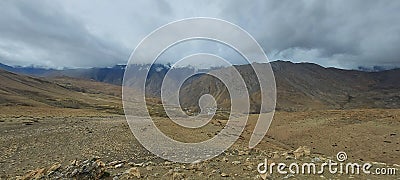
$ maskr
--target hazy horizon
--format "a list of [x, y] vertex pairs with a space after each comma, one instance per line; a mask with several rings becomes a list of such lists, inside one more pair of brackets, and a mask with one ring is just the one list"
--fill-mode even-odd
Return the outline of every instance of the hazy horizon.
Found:
[[[347, 70], [354, 70], [372, 72], [376, 72], [395, 69], [399, 69], [400, 67], [398, 66], [360, 66], [353, 68], [349, 68], [329, 67], [323, 66], [319, 64], [312, 62], [295, 62], [288, 60], [284, 60], [278, 59], [280, 60], [273, 60], [269, 62], [271, 63], [280, 61], [281, 62], [288, 62], [296, 64], [316, 64], [322, 67], [327, 68], [333, 68]], [[2, 65], [8, 66], [14, 68], [33, 68], [49, 70], [65, 70], [80, 69], [101, 68], [113, 68], [119, 66], [125, 66], [128, 64], [117, 64], [109, 66], [104, 66], [82, 67], [58, 67], [58, 68], [42, 66], [29, 65], [23, 66], [17, 65], [13, 65], [5, 64], [0, 62], [0, 65]], [[176, 68], [187, 68], [208, 69], [224, 67], [228, 67], [226, 66], [220, 66], [216, 65], [204, 67], [199, 67], [191, 65], [186, 65], [188, 66], [180, 66]], [[171, 65], [167, 63], [157, 63], [155, 64], [169, 66], [167, 65]], [[140, 64], [135, 64], [138, 65], [152, 65], [149, 63], [142, 63]], [[246, 65], [246, 63], [241, 63], [243, 64], [231, 64], [234, 65]], [[1, 66], [0, 67], [1, 70]]]

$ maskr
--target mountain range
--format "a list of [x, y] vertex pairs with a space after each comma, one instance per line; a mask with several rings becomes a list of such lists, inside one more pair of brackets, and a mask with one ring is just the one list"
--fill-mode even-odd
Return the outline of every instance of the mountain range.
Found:
[[[275, 61], [270, 63], [275, 76], [277, 91], [277, 104], [276, 109], [286, 111], [300, 111], [322, 109], [347, 109], [370, 108], [400, 108], [400, 69], [395, 69], [373, 72], [369, 72], [357, 70], [346, 70], [334, 68], [327, 68], [311, 63], [294, 63], [286, 61]], [[124, 64], [108, 68], [69, 69], [61, 70], [37, 68], [12, 67], [0, 64], [0, 68], [13, 72], [26, 75], [44, 77], [48, 79], [59, 79], [63, 77], [69, 77], [100, 82], [117, 85], [121, 85], [125, 68]], [[183, 107], [189, 108], [198, 109], [197, 103], [201, 95], [208, 93], [213, 94], [221, 109], [229, 109], [230, 105], [229, 94], [225, 86], [218, 79], [206, 74], [199, 74], [188, 79], [184, 82], [180, 90], [180, 102]], [[135, 71], [149, 71], [146, 84], [146, 91], [150, 96], [159, 97], [162, 82], [165, 75], [171, 68], [166, 65], [156, 64], [151, 66], [147, 65], [134, 65]], [[248, 65], [238, 65], [234, 66], [244, 78], [247, 87], [250, 91], [251, 109], [252, 112], [258, 112], [260, 103], [260, 94], [258, 84], [254, 81], [255, 77]], [[195, 71], [199, 71], [192, 68], [179, 68], [172, 73], [171, 77], [182, 80], [180, 75]], [[202, 70], [202, 72], [223, 72], [228, 70], [222, 67], [206, 70]], [[262, 66], [266, 64], [256, 64]]]
[[[366, 72], [354, 70], [345, 70], [333, 68], [325, 68], [316, 64], [308, 63], [294, 63], [282, 61], [271, 62], [276, 82], [277, 92], [277, 110], [292, 111], [299, 111], [321, 109], [345, 109], [368, 108], [400, 108], [400, 102], [400, 69], [396, 69], [377, 72]], [[183, 97], [191, 97], [194, 99], [198, 98], [205, 88], [214, 89], [223, 89], [220, 83], [215, 83], [219, 80], [206, 75], [188, 84], [182, 88]], [[258, 88], [258, 84], [250, 80], [256, 79], [254, 75], [250, 70], [249, 65], [235, 66], [244, 77], [248, 89], [252, 89], [250, 96], [253, 104], [260, 105], [260, 92]], [[217, 98], [217, 102], [223, 103], [229, 96], [228, 91], [224, 90], [212, 92], [213, 96]], [[192, 100], [182, 101], [189, 106], [194, 106], [193, 102], [198, 102]], [[252, 111], [257, 111], [257, 106], [253, 106]], [[224, 69], [220, 69], [216, 71], [224, 71]]]

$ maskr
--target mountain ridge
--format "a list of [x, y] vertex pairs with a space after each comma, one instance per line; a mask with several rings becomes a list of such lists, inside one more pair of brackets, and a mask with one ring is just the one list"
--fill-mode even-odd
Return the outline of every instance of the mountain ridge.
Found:
[[[400, 68], [375, 72], [367, 72], [356, 70], [348, 70], [329, 67], [323, 67], [317, 64], [311, 63], [293, 63], [289, 61], [275, 61], [270, 63], [275, 75], [277, 90], [277, 110], [292, 111], [299, 111], [319, 109], [344, 109], [367, 108], [400, 108], [400, 84], [398, 80], [400, 77]], [[197, 103], [200, 96], [205, 93], [204, 87], [215, 90], [208, 92], [216, 97], [218, 102], [225, 108], [229, 108], [229, 95], [221, 83], [218, 83], [213, 79], [204, 75], [199, 75], [193, 78], [189, 78], [181, 88], [181, 105], [188, 108], [198, 109]], [[75, 69], [65, 70], [55, 70], [42, 74], [48, 78], [70, 77], [108, 83], [117, 85], [121, 85], [125, 68], [124, 64], [108, 68]], [[160, 64], [156, 64], [150, 67], [146, 67], [149, 65], [133, 65], [135, 71], [149, 71], [146, 84], [146, 91], [150, 96], [159, 97], [163, 78], [168, 71], [170, 67]], [[250, 95], [252, 103], [252, 112], [257, 112], [257, 108], [260, 103], [260, 93], [256, 88], [256, 84], [253, 83], [248, 86], [253, 89]], [[249, 65], [235, 65], [234, 67], [247, 76], [247, 79], [255, 79], [247, 69]], [[194, 70], [182, 68], [176, 71], [173, 77], [179, 79], [180, 75]], [[211, 71], [224, 71], [223, 67], [208, 70]]]
[[[111, 67], [102, 67], [80, 68], [68, 68], [58, 69], [41, 67], [27, 66], [13, 66], [0, 63], [0, 69], [4, 69], [8, 71], [22, 74], [42, 77], [46, 77], [51, 76], [51, 77], [58, 76], [71, 76], [69, 77], [87, 75], [86, 79], [92, 77], [96, 80], [96, 76], [90, 74], [97, 74], [98, 77], [101, 72], [105, 72], [109, 71], [118, 70], [124, 71], [126, 65], [122, 64], [115, 65]], [[313, 65], [321, 67], [327, 69], [334, 69], [348, 71], [357, 71], [374, 73], [375, 72], [389, 71], [393, 70], [400, 69], [400, 67], [374, 66], [370, 67], [364, 66], [360, 66], [355, 69], [344, 69], [332, 67], [324, 67], [318, 64], [310, 62], [293, 62], [285, 60], [276, 60], [269, 63], [272, 64], [276, 64], [285, 63], [305, 65]], [[132, 65], [145, 67], [146, 66], [150, 67], [151, 64], [132, 64]], [[166, 64], [154, 64], [157, 66], [163, 66], [168, 68], [172, 65]], [[180, 68], [194, 69], [196, 67], [189, 66], [187, 67], [177, 67]], [[223, 67], [213, 67], [209, 69], [218, 69]], [[102, 79], [97, 80], [102, 82]], [[120, 82], [117, 81], [112, 84]], [[73, 75], [77, 73], [79, 75]], [[233, 65], [236, 66], [241, 66], [239, 65]], [[245, 63], [241, 65], [246, 65]]]

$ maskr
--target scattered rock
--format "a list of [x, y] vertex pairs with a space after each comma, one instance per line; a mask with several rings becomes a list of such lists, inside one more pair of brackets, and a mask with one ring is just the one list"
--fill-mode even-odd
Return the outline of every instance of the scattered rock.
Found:
[[130, 166], [143, 167], [144, 165], [143, 161], [142, 163], [129, 163]]
[[142, 166], [145, 167], [150, 165], [154, 165], [155, 163], [151, 161], [149, 161], [145, 163], [144, 162]]
[[114, 166], [120, 164], [121, 164], [124, 162], [122, 161], [113, 161], [109, 163], [108, 162], [108, 166]]
[[65, 179], [69, 178], [76, 179], [98, 179], [110, 175], [104, 170], [106, 169], [103, 162], [96, 158], [92, 158], [92, 159], [84, 161], [81, 163], [75, 160], [69, 165], [63, 168], [62, 168], [60, 163], [54, 164], [48, 168], [43, 168], [32, 171], [30, 171], [20, 179]]
[[319, 157], [315, 157], [310, 160], [314, 163], [322, 162], [320, 158]]
[[47, 171], [47, 175], [49, 176], [61, 167], [61, 164], [59, 163], [55, 163], [57, 164], [53, 164]]
[[123, 167], [123, 163], [119, 164], [118, 164], [114, 166], [115, 169]]
[[200, 169], [201, 168], [201, 164], [199, 163], [195, 163], [197, 164], [192, 164], [186, 168], [188, 169], [186, 170], [195, 170], [196, 171]]
[[263, 173], [265, 174], [261, 174], [258, 176], [261, 177], [257, 179], [263, 178], [261, 179], [265, 180], [268, 179], [272, 179], [271, 175], [267, 173]]
[[78, 162], [77, 160], [73, 160], [70, 165], [75, 166], [79, 163]]
[[173, 173], [172, 179], [175, 180], [180, 180], [185, 178], [185, 174], [184, 173], [180, 173], [174, 172], [176, 173]]
[[287, 174], [287, 175], [283, 177], [283, 179], [287, 179], [295, 176], [292, 174]]
[[241, 162], [239, 161], [233, 161], [232, 164], [237, 165], [241, 164]]
[[151, 166], [147, 166], [146, 169], [148, 171], [152, 171], [153, 169], [153, 167]]
[[287, 159], [291, 159], [295, 158], [291, 155], [294, 153], [290, 152], [285, 152], [280, 155], [286, 158], [285, 159], [289, 160]]
[[134, 178], [132, 177], [140, 178], [141, 176], [141, 174], [138, 168], [137, 167], [133, 167], [129, 169], [123, 174], [126, 176], [128, 176], [128, 178]]
[[21, 179], [25, 180], [26, 179], [40, 179], [44, 177], [45, 169], [46, 168], [42, 168], [40, 169], [36, 169], [38, 170], [31, 171], [24, 175]]
[[253, 170], [253, 166], [249, 165], [245, 167], [248, 168], [246, 169], [250, 171]]
[[378, 162], [372, 162], [372, 164], [377, 165], [379, 165], [386, 166], [386, 163]]
[[221, 173], [221, 177], [229, 177], [229, 174], [223, 173]]
[[309, 156], [311, 153], [310, 148], [306, 146], [301, 146], [293, 152], [295, 159], [297, 159], [304, 156]]
[[276, 152], [274, 152], [272, 156], [272, 159], [276, 159], [280, 158], [279, 154]]
[[287, 160], [295, 158], [294, 157], [290, 155], [289, 155], [285, 156], [286, 161]]
[[250, 153], [247, 151], [239, 151], [238, 154], [238, 156], [248, 155]]
[[173, 175], [173, 170], [171, 168], [167, 173], [163, 175], [165, 177]]

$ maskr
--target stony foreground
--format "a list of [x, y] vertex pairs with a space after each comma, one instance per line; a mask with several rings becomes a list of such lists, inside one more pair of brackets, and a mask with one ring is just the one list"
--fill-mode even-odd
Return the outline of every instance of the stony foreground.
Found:
[[[248, 139], [251, 133], [251, 127], [256, 121], [251, 117], [249, 123], [250, 129], [246, 129], [235, 145], [224, 153], [217, 157], [207, 161], [195, 164], [172, 163], [156, 157], [141, 146], [132, 134], [124, 117], [114, 115], [50, 116], [26, 116], [4, 117], [0, 118], [0, 179], [65, 179], [129, 179], [133, 178], [154, 179], [242, 179], [285, 178], [299, 179], [310, 178], [345, 179], [351, 177], [365, 179], [398, 179], [399, 175], [384, 176], [333, 174], [328, 173], [307, 175], [274, 173], [269, 175], [261, 175], [257, 170], [257, 165], [267, 158], [269, 163], [314, 162], [321, 163], [330, 159], [336, 161], [336, 152], [345, 151], [348, 155], [348, 162], [369, 162], [376, 167], [395, 167], [399, 170], [400, 155], [398, 150], [400, 123], [400, 110], [360, 110], [358, 111], [339, 111], [287, 113], [281, 112], [277, 113], [265, 139], [255, 148], [250, 150], [245, 148], [248, 144]], [[193, 141], [201, 141], [211, 137], [224, 126], [224, 121], [214, 121], [202, 129], [188, 131], [181, 129], [162, 118], [157, 118], [156, 123], [161, 130], [177, 140], [184, 141], [189, 139]]]
[[[325, 173], [319, 174], [279, 174], [275, 171], [271, 174], [260, 174], [257, 170], [258, 163], [263, 162], [265, 158], [269, 159], [270, 163], [276, 162], [280, 162], [288, 164], [294, 162], [299, 164], [306, 163], [312, 163], [319, 164], [331, 160], [338, 162], [335, 158], [315, 154], [311, 154], [309, 147], [300, 147], [294, 151], [277, 151], [270, 153], [264, 151], [254, 150], [245, 150], [241, 151], [233, 150], [229, 150], [218, 157], [208, 161], [192, 164], [171, 163], [171, 162], [154, 159], [155, 161], [134, 162], [133, 160], [121, 160], [104, 163], [100, 158], [96, 157], [83, 161], [79, 161], [75, 160], [64, 166], [58, 163], [48, 167], [30, 171], [22, 176], [17, 176], [16, 179], [111, 179], [115, 180], [120, 179], [274, 179], [278, 178], [289, 179], [345, 179], [349, 178], [374, 179], [399, 179], [399, 175], [367, 175], [363, 174], [359, 175], [355, 174], [330, 174], [326, 168]], [[399, 168], [399, 165], [388, 166], [384, 163], [370, 162], [375, 168], [385, 168], [390, 167]], [[362, 162], [356, 162], [361, 164]]]

